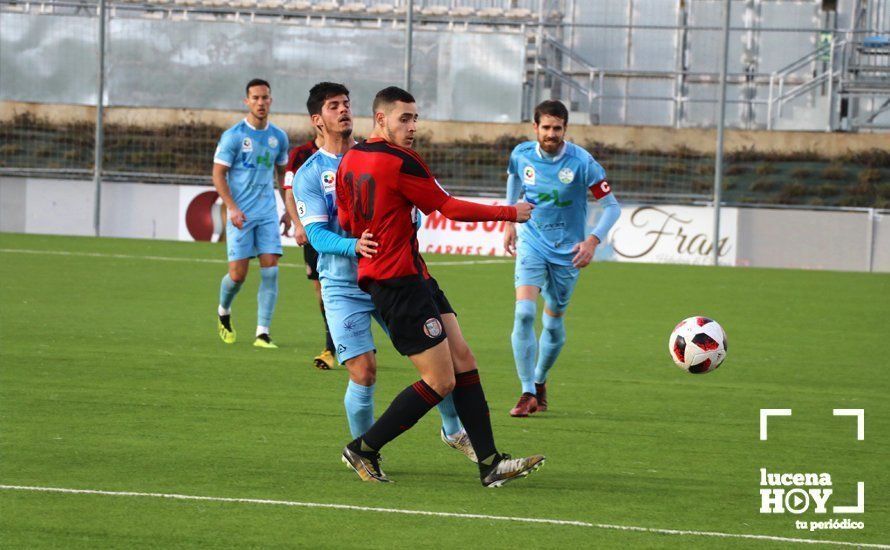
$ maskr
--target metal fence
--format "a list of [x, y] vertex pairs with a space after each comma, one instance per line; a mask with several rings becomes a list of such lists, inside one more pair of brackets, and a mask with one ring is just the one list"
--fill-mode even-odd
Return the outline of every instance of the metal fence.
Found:
[[[542, 79], [536, 83], [544, 95], [555, 93], [589, 115], [592, 123], [689, 127], [716, 125], [720, 85], [718, 76], [724, 0], [694, 0], [682, 2], [648, 2], [644, 0], [619, 0], [612, 2], [575, 2], [570, 23], [544, 25], [537, 39], [537, 52], [542, 58]], [[785, 129], [830, 130], [871, 127], [890, 129], [890, 112], [880, 110], [890, 95], [890, 75], [885, 74], [881, 86], [850, 98], [850, 109], [840, 109], [840, 101], [852, 94], [839, 87], [833, 91], [825, 84], [850, 77], [843, 64], [855, 51], [831, 60], [832, 44], [857, 43], [883, 36], [883, 42], [875, 42], [885, 66], [890, 56], [890, 1], [839, 0], [836, 10], [825, 9], [831, 3], [752, 0], [732, 0], [727, 76], [727, 126], [760, 130], [772, 125], [768, 116], [779, 101], [786, 105], [778, 127]], [[807, 86], [803, 94], [776, 96], [769, 93], [776, 73], [782, 73], [790, 87]], [[866, 123], [851, 116], [847, 127], [838, 114], [846, 116], [853, 109], [877, 115]]]
[[[103, 125], [103, 179], [208, 184], [212, 153], [223, 126], [192, 121], [180, 108], [239, 110], [242, 82], [258, 73], [271, 74], [276, 93], [275, 113], [300, 113], [308, 85], [320, 79], [340, 79], [351, 85], [358, 114], [368, 113], [367, 97], [384, 84], [403, 84], [406, 55], [410, 51], [411, 83], [425, 116], [436, 119], [514, 122], [527, 118], [532, 104], [543, 97], [562, 97], [572, 108], [572, 124], [590, 122], [578, 114], [596, 105], [595, 122], [626, 125], [707, 126], [714, 124], [718, 103], [717, 48], [721, 0], [696, 0], [684, 3], [629, 0], [583, 2], [570, 0], [416, 1], [410, 41], [405, 24], [408, 2], [323, 2], [219, 0], [149, 0], [109, 3], [103, 106], [112, 115], [138, 106], [142, 117], [116, 116]], [[95, 114], [99, 85], [98, 9], [95, 1], [41, 1], [0, 0], [0, 95], [5, 123], [0, 130], [0, 172], [84, 177], [95, 172]], [[728, 127], [766, 127], [771, 99], [768, 88], [782, 68], [815, 51], [814, 58], [782, 74], [789, 87], [812, 81], [822, 60], [817, 46], [826, 23], [817, 2], [733, 0], [728, 76]], [[725, 170], [724, 199], [734, 202], [863, 206], [886, 206], [890, 200], [890, 162], [879, 154], [831, 161], [818, 155], [751, 154], [731, 156]], [[712, 195], [715, 157], [680, 147], [668, 150], [619, 149], [594, 142], [582, 143], [602, 161], [624, 196], [649, 201], [706, 201]], [[502, 194], [507, 157], [518, 137], [506, 135], [493, 140], [421, 141], [417, 146], [446, 185], [460, 193]], [[785, 112], [811, 109], [825, 91], [815, 86], [781, 104]], [[829, 38], [843, 35], [855, 21], [842, 12], [832, 22]], [[66, 104], [64, 116], [32, 104]], [[887, 9], [868, 24], [883, 25]], [[145, 124], [146, 114], [169, 119]]]

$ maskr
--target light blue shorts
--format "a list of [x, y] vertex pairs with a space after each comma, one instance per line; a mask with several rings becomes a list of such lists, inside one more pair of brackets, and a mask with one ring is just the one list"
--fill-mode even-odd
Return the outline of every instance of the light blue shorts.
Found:
[[369, 296], [357, 287], [327, 286], [322, 278], [322, 294], [328, 326], [335, 345], [339, 362], [343, 364], [348, 360], [370, 351], [376, 351], [371, 328], [371, 321], [372, 317], [384, 328], [384, 324]]
[[527, 285], [539, 288], [548, 308], [555, 313], [565, 312], [575, 288], [581, 270], [570, 265], [566, 266], [549, 261], [539, 252], [529, 245], [520, 240], [517, 252], [515, 267], [515, 287]]
[[228, 261], [233, 261], [252, 258], [262, 254], [273, 254], [282, 255], [282, 247], [278, 221], [272, 219], [254, 223], [250, 222], [245, 223], [243, 229], [238, 229], [229, 221], [226, 228], [226, 237]]

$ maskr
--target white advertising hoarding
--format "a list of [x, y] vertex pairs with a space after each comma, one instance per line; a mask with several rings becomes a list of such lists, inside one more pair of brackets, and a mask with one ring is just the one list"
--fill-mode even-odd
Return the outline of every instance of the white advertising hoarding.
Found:
[[[621, 217], [597, 252], [597, 260], [628, 262], [706, 264], [711, 263], [713, 223], [713, 209], [706, 207], [659, 205], [657, 206], [623, 207]], [[505, 222], [455, 222], [437, 212], [423, 218], [418, 236], [421, 253], [485, 256], [504, 256], [503, 235]], [[225, 216], [224, 208], [216, 191], [204, 187], [181, 186], [180, 191], [180, 217], [179, 236], [180, 240], [219, 241], [224, 238]], [[720, 264], [735, 265], [737, 250], [737, 209], [723, 208], [721, 217]], [[465, 198], [473, 202], [492, 205], [502, 204], [503, 200], [491, 199]], [[290, 235], [284, 233], [282, 225], [282, 243], [287, 247], [295, 244]], [[284, 214], [284, 207], [279, 197], [279, 214]], [[600, 211], [595, 211], [593, 222]]]
[[[747, 208], [722, 208], [720, 249], [721, 265], [784, 268], [890, 272], [890, 255], [886, 244], [890, 239], [886, 212], [871, 210], [824, 211]], [[102, 236], [217, 242], [224, 239], [225, 212], [213, 187], [103, 182]], [[622, 216], [597, 252], [597, 260], [656, 263], [711, 264], [713, 212], [709, 207], [659, 205], [655, 206], [624, 206]], [[0, 177], [0, 231], [70, 235], [93, 235], [92, 206], [95, 188], [92, 181], [13, 177]], [[475, 223], [453, 222], [435, 213], [423, 220], [419, 238], [422, 252], [464, 255], [502, 255], [502, 222]], [[595, 223], [600, 211], [595, 205], [591, 210], [591, 223]], [[497, 204], [497, 199], [470, 199], [480, 203]], [[281, 242], [293, 247], [293, 238], [286, 235]], [[64, 196], [62, 203], [52, 197]]]
[[[713, 250], [714, 208], [668, 205], [623, 207], [621, 217], [612, 229], [607, 240], [597, 254], [598, 259], [628, 262], [696, 264], [711, 264]], [[736, 208], [722, 208], [720, 239], [718, 248], [720, 265], [736, 265], [737, 252], [738, 212]]]
[[[179, 240], [192, 241], [203, 241], [218, 242], [226, 239], [224, 233], [226, 222], [225, 207], [217, 192], [212, 188], [200, 186], [180, 186], [179, 203], [179, 223], [178, 236]], [[282, 224], [282, 244], [286, 246], [296, 246], [292, 236], [292, 229], [285, 235]], [[276, 199], [280, 218], [286, 210], [280, 196], [276, 191]]]
[[[418, 234], [418, 239], [421, 253], [438, 253], [460, 255], [505, 256], [503, 244], [503, 235], [505, 223], [501, 221], [487, 222], [459, 222], [448, 219], [438, 212], [433, 212], [428, 216], [424, 216]], [[480, 204], [495, 205], [503, 204], [504, 200], [490, 199], [464, 198], [466, 200]]]
[[[652, 206], [628, 206], [622, 208], [622, 213], [605, 242], [597, 250], [597, 260], [628, 262], [701, 264], [712, 264], [713, 221], [713, 208], [667, 205]], [[421, 252], [466, 255], [503, 256], [503, 222], [454, 222], [435, 212], [424, 219], [419, 234]], [[722, 208], [721, 213], [721, 234], [719, 251], [720, 265], [736, 265], [737, 251], [737, 208]], [[479, 203], [495, 205], [504, 203], [494, 199], [465, 199]], [[591, 222], [591, 228], [600, 212], [595, 210]]]

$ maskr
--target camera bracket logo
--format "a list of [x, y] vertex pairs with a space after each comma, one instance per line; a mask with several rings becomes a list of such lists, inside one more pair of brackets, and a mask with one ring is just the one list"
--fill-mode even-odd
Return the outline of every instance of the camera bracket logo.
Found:
[[[828, 502], [834, 491], [831, 475], [827, 472], [771, 472], [766, 468], [760, 468], [760, 514], [782, 514], [786, 512], [797, 515], [810, 511], [816, 514], [827, 514], [830, 508], [831, 514], [863, 514], [865, 510], [864, 482], [858, 481], [856, 485], [856, 505], [838, 505], [828, 506]], [[796, 528], [810, 531], [836, 529], [864, 529], [864, 523], [845, 518], [823, 521], [795, 521]], [[770, 417], [793, 415], [791, 409], [760, 409], [760, 440], [764, 441], [768, 440], [768, 422]], [[833, 409], [833, 416], [855, 416], [857, 420], [857, 440], [864, 441], [864, 409]]]

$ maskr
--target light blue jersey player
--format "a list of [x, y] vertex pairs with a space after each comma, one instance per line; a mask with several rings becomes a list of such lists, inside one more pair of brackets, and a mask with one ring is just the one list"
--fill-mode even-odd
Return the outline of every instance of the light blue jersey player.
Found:
[[[536, 139], [516, 146], [511, 154], [508, 169], [507, 202], [513, 205], [521, 195], [535, 206], [530, 221], [517, 229], [509, 223], [505, 233], [505, 250], [517, 258], [515, 270], [516, 304], [512, 343], [515, 362], [523, 394], [509, 415], [516, 417], [524, 417], [547, 409], [546, 380], [565, 342], [564, 316], [581, 270], [591, 262], [596, 248], [604, 240], [620, 214], [620, 206], [611, 192], [603, 167], [583, 148], [564, 140], [569, 112], [561, 102], [547, 100], [537, 106], [534, 115]], [[587, 231], [588, 192], [603, 206], [603, 214], [593, 231]], [[538, 344], [534, 327], [538, 294], [544, 297], [545, 306], [542, 317], [543, 330]]]
[[246, 278], [250, 259], [258, 256], [261, 278], [258, 295], [257, 331], [254, 345], [263, 348], [277, 348], [270, 338], [270, 327], [278, 292], [278, 260], [282, 253], [274, 183], [282, 184], [289, 146], [287, 134], [267, 120], [272, 99], [269, 83], [256, 78], [247, 84], [245, 103], [249, 110], [247, 117], [223, 133], [214, 156], [213, 183], [227, 210], [226, 242], [229, 268], [221, 283], [218, 313], [218, 332], [224, 343], [233, 344], [237, 338], [231, 319], [231, 305]]
[[[314, 86], [310, 91], [307, 107], [314, 126], [322, 130], [324, 145], [301, 166], [294, 177], [291, 190], [286, 191], [285, 203], [291, 216], [299, 218], [305, 228], [310, 243], [319, 253], [317, 266], [327, 321], [335, 346], [339, 362], [346, 365], [350, 377], [344, 400], [350, 432], [354, 438], [364, 434], [374, 422], [374, 405], [373, 398], [376, 380], [376, 349], [371, 330], [372, 317], [385, 327], [369, 296], [357, 286], [357, 258], [359, 254], [370, 257], [377, 251], [373, 236], [367, 233], [360, 239], [351, 238], [339, 225], [336, 208], [335, 185], [336, 174], [341, 158], [355, 142], [352, 137], [352, 120], [348, 89], [341, 84], [323, 82]], [[466, 433], [460, 423], [452, 401], [449, 397], [438, 405], [444, 423], [440, 434], [445, 443], [475, 460], [475, 455]]]

